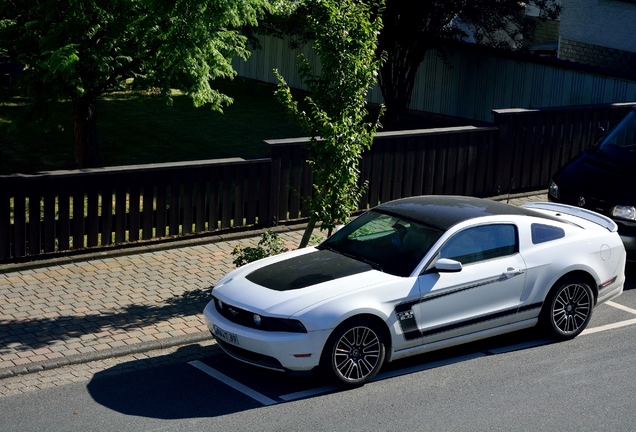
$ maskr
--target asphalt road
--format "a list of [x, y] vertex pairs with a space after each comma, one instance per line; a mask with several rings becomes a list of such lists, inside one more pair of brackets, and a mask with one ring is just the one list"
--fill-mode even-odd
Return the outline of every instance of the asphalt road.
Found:
[[171, 354], [148, 360], [128, 360], [93, 374], [90, 379], [0, 398], [0, 431], [186, 431], [208, 430], [261, 431], [395, 430], [410, 431], [632, 431], [636, 429], [636, 361], [636, 270], [630, 265], [627, 289], [621, 297], [597, 308], [586, 332], [572, 341], [557, 343], [543, 340], [535, 332], [527, 331], [397, 362], [384, 368], [378, 380], [361, 388], [346, 391], [328, 386], [318, 378], [295, 378], [244, 366], [230, 360], [214, 346], [182, 348], [194, 354], [185, 357]]

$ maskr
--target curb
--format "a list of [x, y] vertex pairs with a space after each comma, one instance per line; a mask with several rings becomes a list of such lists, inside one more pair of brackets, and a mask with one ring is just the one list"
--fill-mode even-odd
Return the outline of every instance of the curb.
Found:
[[212, 339], [211, 334], [207, 331], [198, 333], [191, 335], [179, 336], [148, 342], [144, 342], [130, 346], [125, 346], [89, 353], [76, 355], [37, 362], [26, 365], [0, 369], [0, 379], [55, 369], [61, 367], [82, 364], [100, 360], [125, 356], [125, 355], [138, 354], [161, 349], [171, 348], [179, 346], [192, 344]]

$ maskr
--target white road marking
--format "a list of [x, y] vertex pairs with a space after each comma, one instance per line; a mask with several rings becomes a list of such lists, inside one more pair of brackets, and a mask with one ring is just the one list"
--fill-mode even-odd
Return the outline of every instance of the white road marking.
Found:
[[619, 322], [605, 325], [587, 329], [583, 331], [580, 335], [581, 336], [600, 332], [619, 328], [627, 326], [636, 324], [636, 318]]
[[636, 315], [636, 310], [622, 305], [614, 302], [613, 301], [609, 301], [604, 304], [606, 304], [613, 307]]
[[342, 389], [341, 387], [333, 386], [325, 386], [321, 387], [279, 396], [279, 398], [287, 402], [300, 399], [312, 397], [331, 392], [337, 391]]
[[[627, 326], [636, 324], [636, 319], [631, 319], [618, 322], [596, 327], [587, 329], [582, 332], [581, 336], [619, 328]], [[604, 304], [636, 315], [636, 310], [611, 301], [609, 301]]]
[[265, 396], [262, 394], [246, 386], [199, 361], [192, 361], [188, 363], [203, 372], [242, 393], [267, 406], [277, 404], [278, 402]]

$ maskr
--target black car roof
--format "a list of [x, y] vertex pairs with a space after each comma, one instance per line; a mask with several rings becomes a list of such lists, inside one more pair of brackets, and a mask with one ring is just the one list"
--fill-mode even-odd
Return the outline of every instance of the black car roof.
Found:
[[446, 230], [460, 222], [470, 219], [495, 215], [511, 215], [542, 216], [538, 212], [492, 200], [461, 196], [435, 196], [431, 195], [406, 198], [388, 202], [377, 206], [376, 210], [426, 224], [442, 230]]

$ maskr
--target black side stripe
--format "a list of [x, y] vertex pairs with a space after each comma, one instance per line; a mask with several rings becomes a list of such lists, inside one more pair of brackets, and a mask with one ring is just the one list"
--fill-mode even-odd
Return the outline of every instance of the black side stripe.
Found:
[[538, 309], [542, 308], [543, 304], [543, 302], [536, 302], [538, 303], [529, 304], [519, 308], [518, 313], [525, 312], [529, 310]]
[[425, 295], [418, 301], [422, 303], [433, 300], [465, 291], [491, 284], [492, 284], [500, 281], [506, 277], [498, 277], [489, 279], [479, 283], [466, 286], [454, 289], [450, 289], [443, 292]]
[[418, 304], [434, 300], [443, 297], [455, 294], [472, 289], [493, 283], [494, 283], [500, 280], [500, 278], [494, 278], [489, 280], [482, 282], [478, 284], [468, 285], [460, 288], [450, 289], [440, 293], [426, 294], [424, 296], [417, 299], [402, 303], [398, 304], [395, 308], [396, 314], [410, 310], [414, 306]]
[[[469, 319], [446, 325], [437, 327], [426, 331], [421, 331], [417, 328], [417, 324], [413, 318], [414, 324], [408, 323], [411, 324], [407, 329], [401, 320], [400, 323], [406, 340], [411, 340], [419, 338], [429, 337], [434, 335], [452, 331], [465, 327], [476, 325], [481, 323], [498, 319], [530, 310], [539, 309], [542, 307], [542, 303], [534, 303], [518, 308], [513, 308], [504, 310], [494, 313], [475, 318]], [[411, 310], [411, 316], [413, 315]]]

